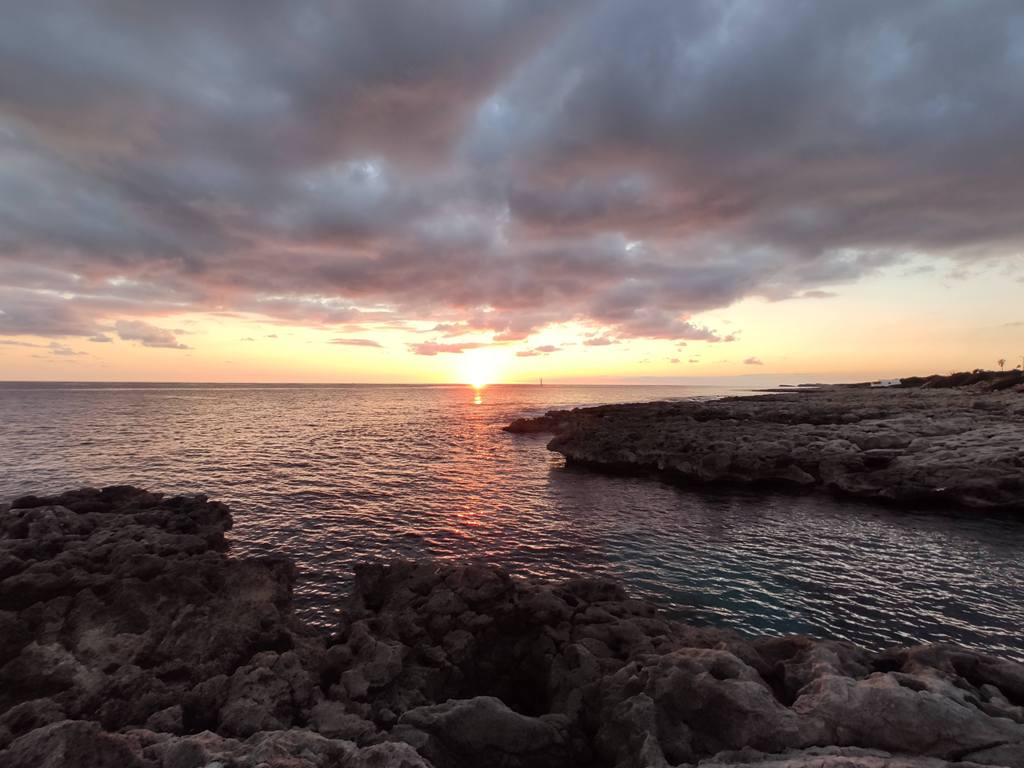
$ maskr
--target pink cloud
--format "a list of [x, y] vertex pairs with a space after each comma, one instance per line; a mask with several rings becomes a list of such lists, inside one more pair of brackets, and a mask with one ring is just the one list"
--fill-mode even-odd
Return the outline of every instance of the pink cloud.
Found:
[[370, 339], [358, 338], [335, 338], [330, 341], [331, 344], [366, 347], [381, 348], [382, 345], [378, 342]]
[[415, 355], [433, 356], [440, 354], [460, 354], [467, 350], [490, 346], [489, 344], [476, 342], [449, 343], [432, 342], [412, 343], [407, 346]]

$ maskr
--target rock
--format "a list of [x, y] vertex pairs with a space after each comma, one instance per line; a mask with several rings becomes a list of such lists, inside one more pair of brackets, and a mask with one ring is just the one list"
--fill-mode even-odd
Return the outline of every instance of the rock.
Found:
[[396, 733], [417, 745], [420, 752], [439, 768], [464, 765], [499, 765], [515, 768], [519, 766], [535, 768], [563, 766], [569, 762], [568, 740], [564, 722], [556, 718], [532, 718], [514, 712], [497, 698], [484, 696], [465, 700], [451, 700], [445, 703], [411, 710], [400, 718]]
[[[9, 608], [0, 614], [0, 627], [13, 627], [0, 646], [5, 656], [0, 664], [0, 711], [46, 696], [69, 718], [95, 718], [110, 730], [145, 723], [151, 718], [170, 733], [195, 723], [194, 712], [183, 706], [180, 727], [169, 708], [183, 702], [197, 683], [233, 673], [262, 649], [286, 650], [297, 642], [290, 604], [294, 567], [285, 559], [231, 560], [223, 555], [223, 534], [232, 522], [226, 507], [201, 497], [165, 497], [124, 486], [68, 492], [55, 497], [40, 497], [0, 513], [0, 553], [12, 555], [2, 561], [14, 564], [0, 582], [0, 602]], [[205, 713], [204, 726], [216, 727], [219, 715]]]
[[355, 698], [365, 697], [371, 688], [380, 688], [394, 680], [402, 671], [402, 661], [407, 652], [406, 647], [398, 642], [383, 642], [374, 638], [365, 623], [358, 623], [353, 627], [348, 644], [353, 656], [352, 667], [341, 675], [342, 682], [350, 697]]
[[176, 704], [156, 712], [147, 719], [145, 723], [146, 728], [153, 731], [174, 734], [180, 734], [183, 730], [183, 709], [180, 704]]
[[953, 768], [974, 768], [977, 764], [970, 762], [950, 762], [933, 758], [926, 758], [892, 754], [882, 751], [856, 748], [815, 747], [802, 750], [791, 750], [775, 755], [771, 755], [752, 750], [724, 752], [700, 763], [707, 768]]
[[978, 750], [964, 754], [962, 760], [974, 763], [996, 766], [1024, 766], [1024, 745], [1017, 743], [1013, 744], [1003, 744]]
[[237, 669], [231, 678], [227, 701], [220, 710], [219, 721], [224, 734], [238, 736], [248, 736], [260, 731], [283, 730], [291, 726], [293, 719], [293, 707], [288, 684], [266, 667], [248, 666]]
[[1016, 392], [951, 389], [883, 389], [826, 387], [814, 390], [696, 402], [668, 402], [615, 405], [552, 412], [535, 419], [520, 419], [505, 429], [514, 433], [554, 432], [548, 448], [564, 455], [568, 463], [615, 471], [653, 472], [675, 482], [825, 491], [884, 503], [921, 505], [935, 502], [964, 508], [1000, 511], [1024, 511], [1024, 403]]
[[1024, 665], [947, 645], [895, 648], [876, 654], [843, 642], [799, 637], [749, 639], [725, 630], [693, 627], [670, 619], [608, 580], [576, 579], [556, 584], [516, 578], [493, 566], [425, 561], [360, 564], [339, 624], [328, 640], [290, 615], [294, 566], [283, 558], [234, 560], [223, 552], [228, 510], [199, 496], [169, 498], [122, 486], [37, 497], [18, 507], [0, 507], [0, 626], [11, 631], [0, 667], [0, 766], [220, 767], [225, 768], [452, 768], [464, 766], [631, 766], [728, 765], [933, 768], [996, 765], [1024, 768]]
[[9, 736], [5, 739], [0, 741], [0, 749], [6, 747], [13, 738], [49, 724], [65, 720], [66, 716], [61, 707], [54, 701], [48, 698], [39, 698], [20, 703], [10, 708], [0, 716], [0, 729]]
[[755, 670], [727, 651], [714, 649], [681, 649], [665, 655], [648, 665], [634, 663], [625, 666], [608, 680], [602, 698], [602, 729], [598, 734], [599, 748], [612, 764], [631, 764], [631, 752], [642, 743], [642, 753], [663, 755], [660, 760], [668, 764], [696, 762], [699, 757], [747, 747], [768, 752], [778, 752], [788, 747], [812, 745], [823, 740], [825, 726], [812, 714], [804, 718], [778, 701], [769, 686]]
[[142, 761], [122, 738], [101, 731], [98, 723], [65, 720], [38, 728], [18, 738], [4, 751], [0, 753], [0, 764], [8, 768], [142, 768]]
[[347, 711], [344, 705], [335, 701], [322, 701], [312, 708], [310, 720], [311, 726], [318, 732], [327, 737], [347, 740], [362, 744], [366, 742], [378, 732], [373, 723]]
[[980, 708], [959, 700], [959, 696], [945, 695], [928, 690], [928, 680], [877, 673], [861, 680], [827, 674], [806, 686], [792, 708], [794, 713], [823, 720], [826, 734], [816, 740], [842, 746], [849, 745], [952, 759], [997, 745], [1024, 744], [1024, 726], [1006, 719], [990, 717]]
[[565, 411], [553, 411], [544, 416], [516, 419], [502, 430], [517, 434], [534, 434], [556, 432], [561, 428]]
[[352, 768], [433, 768], [411, 745], [400, 742], [388, 742], [362, 749], [355, 755], [350, 764]]

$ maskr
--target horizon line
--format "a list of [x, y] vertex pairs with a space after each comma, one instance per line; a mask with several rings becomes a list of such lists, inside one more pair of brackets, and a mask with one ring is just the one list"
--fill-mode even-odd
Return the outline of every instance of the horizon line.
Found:
[[[393, 381], [267, 381], [159, 380], [117, 379], [14, 379], [6, 380], [0, 379], [0, 386], [15, 384], [44, 384], [49, 385], [86, 384], [181, 385], [216, 385], [225, 386], [234, 385], [257, 386], [460, 386], [475, 387], [473, 383], [466, 381], [411, 382]], [[550, 386], [716, 386], [715, 379], [761, 377], [755, 374], [745, 376], [725, 377], [705, 377], [708, 383], [669, 381], [658, 381], [656, 377], [651, 377], [652, 381], [640, 382], [593, 381], [589, 382], [559, 380], [553, 379], [540, 384], [537, 380], [524, 381], [500, 381], [484, 383], [482, 387], [501, 386], [532, 386], [540, 388]]]

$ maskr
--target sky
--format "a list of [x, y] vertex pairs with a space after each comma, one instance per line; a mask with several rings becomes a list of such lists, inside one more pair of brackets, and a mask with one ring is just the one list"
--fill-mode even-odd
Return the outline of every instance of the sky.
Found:
[[177, 0], [173, 3], [79, 0], [0, 2], [0, 380], [409, 382], [556, 382], [845, 381], [1017, 365], [1024, 355], [1024, 6], [1017, 0], [806, 0], [559, 0]]

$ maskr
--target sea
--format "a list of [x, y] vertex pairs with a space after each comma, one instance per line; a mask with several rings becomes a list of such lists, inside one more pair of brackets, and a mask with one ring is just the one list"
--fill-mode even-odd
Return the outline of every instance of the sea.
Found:
[[799, 634], [845, 639], [876, 650], [899, 643], [952, 642], [1024, 662], [1024, 521], [994, 516], [889, 509], [819, 496], [710, 491], [678, 487], [647, 477], [610, 476], [565, 466], [560, 456], [546, 450], [547, 436], [506, 434], [500, 428], [516, 418], [555, 409], [607, 403], [712, 398], [744, 392], [716, 387], [491, 385], [478, 390], [468, 386], [117, 384], [0, 383], [0, 500], [79, 487], [127, 483], [170, 494], [202, 492], [231, 506], [235, 523], [229, 537], [233, 555], [286, 554], [300, 569], [295, 605], [303, 619], [329, 629], [336, 620], [356, 562], [374, 558], [432, 558], [495, 563], [523, 576], [557, 579], [587, 575], [618, 578], [633, 595], [656, 602], [679, 618], [703, 625], [730, 627], [749, 635]]

